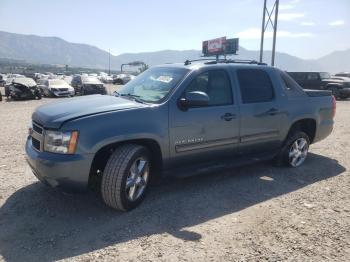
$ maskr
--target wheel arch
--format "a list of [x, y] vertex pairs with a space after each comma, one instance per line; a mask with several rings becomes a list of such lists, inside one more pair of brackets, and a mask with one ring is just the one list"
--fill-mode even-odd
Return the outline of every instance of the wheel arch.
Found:
[[163, 160], [161, 148], [159, 144], [155, 139], [133, 139], [111, 143], [103, 146], [96, 153], [94, 157], [90, 168], [89, 179], [88, 183], [90, 188], [97, 189], [99, 190], [99, 184], [102, 177], [103, 171], [109, 158], [116, 148], [122, 145], [129, 144], [141, 145], [148, 149], [150, 153], [151, 167], [151, 171], [153, 175], [152, 179], [158, 179], [161, 175], [161, 171], [163, 167]]
[[303, 119], [299, 119], [294, 122], [293, 123], [290, 127], [288, 133], [286, 137], [286, 139], [294, 132], [297, 130], [299, 130], [307, 134], [310, 140], [310, 144], [312, 144], [315, 138], [316, 134], [316, 130], [317, 122], [315, 119], [311, 118], [305, 118]]

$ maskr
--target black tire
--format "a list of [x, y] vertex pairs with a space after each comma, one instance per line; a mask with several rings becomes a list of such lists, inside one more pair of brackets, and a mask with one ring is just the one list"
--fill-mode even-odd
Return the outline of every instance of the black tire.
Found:
[[143, 200], [145, 196], [149, 182], [149, 177], [147, 178], [147, 182], [142, 194], [134, 201], [131, 201], [128, 197], [128, 190], [126, 185], [130, 172], [131, 167], [138, 159], [142, 158], [147, 160], [148, 170], [148, 174], [150, 169], [150, 159], [148, 150], [143, 146], [131, 144], [126, 144], [117, 148], [110, 157], [104, 170], [101, 183], [101, 192], [102, 198], [106, 205], [116, 210], [127, 211], [137, 207]]
[[[310, 140], [307, 134], [303, 132], [298, 129], [295, 129], [291, 131], [286, 140], [283, 147], [281, 148], [280, 152], [276, 157], [274, 160], [275, 165], [280, 166], [285, 166], [289, 167], [294, 168], [301, 166], [304, 162], [307, 157], [307, 155], [310, 143]], [[303, 138], [306, 142], [306, 154], [305, 158], [300, 164], [296, 166], [291, 163], [290, 153], [293, 145], [297, 140], [303, 140]]]
[[339, 92], [338, 88], [333, 86], [329, 86], [328, 90], [331, 91], [333, 96], [338, 100], [341, 98]]
[[340, 98], [343, 100], [345, 100], [349, 98], [349, 96], [347, 95], [340, 95]]
[[38, 89], [35, 93], [36, 98], [39, 100], [42, 98], [42, 94]]
[[52, 91], [48, 90], [48, 97], [53, 98], [55, 97], [54, 93]]

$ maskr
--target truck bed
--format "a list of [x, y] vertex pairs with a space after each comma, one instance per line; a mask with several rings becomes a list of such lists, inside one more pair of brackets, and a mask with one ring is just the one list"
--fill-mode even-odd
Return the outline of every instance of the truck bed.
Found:
[[330, 96], [332, 95], [332, 91], [326, 90], [316, 90], [304, 89], [304, 92], [310, 97], [317, 97], [326, 96]]

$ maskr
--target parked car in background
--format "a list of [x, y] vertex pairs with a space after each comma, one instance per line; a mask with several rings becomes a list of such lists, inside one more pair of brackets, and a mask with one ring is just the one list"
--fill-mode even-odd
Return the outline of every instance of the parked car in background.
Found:
[[119, 84], [123, 85], [127, 83], [135, 78], [135, 76], [131, 74], [119, 74], [115, 76], [114, 76], [113, 80], [113, 84]]
[[350, 78], [350, 72], [343, 72], [335, 74], [335, 76], [340, 77], [345, 77]]
[[0, 87], [1, 87], [5, 86], [6, 82], [6, 77], [7, 76], [0, 74]]
[[7, 85], [11, 84], [14, 79], [19, 78], [25, 78], [25, 76], [20, 74], [8, 74], [6, 77], [6, 81], [5, 85]]
[[107, 93], [106, 89], [104, 85], [97, 77], [93, 77], [86, 75], [74, 75], [71, 84], [74, 87], [76, 94], [84, 95], [99, 94], [105, 95]]
[[67, 75], [63, 76], [63, 78], [62, 78], [64, 81], [70, 85], [71, 85], [71, 84], [73, 77], [71, 76], [65, 76]]
[[108, 83], [112, 83], [113, 81], [113, 77], [107, 74], [99, 74], [101, 75], [97, 78], [102, 82], [108, 84]]
[[38, 179], [47, 185], [72, 190], [97, 189], [105, 203], [112, 208], [120, 210], [130, 210], [140, 204], [144, 197], [151, 180], [161, 175], [192, 175], [204, 170], [212, 172], [223, 167], [230, 167], [245, 163], [274, 159], [277, 164], [295, 168], [301, 166], [307, 158], [309, 145], [325, 139], [332, 131], [333, 127], [336, 103], [330, 91], [303, 90], [288, 74], [276, 68], [263, 65], [244, 64], [240, 63], [194, 64], [187, 62], [183, 64], [156, 66], [144, 72], [135, 79], [119, 89], [114, 96], [104, 96], [82, 97], [68, 101], [41, 106], [32, 114], [32, 124], [26, 144], [27, 161]]
[[338, 99], [345, 99], [350, 97], [350, 79], [341, 77], [332, 77], [329, 73], [325, 72], [287, 72], [301, 87], [305, 89], [320, 90], [327, 90], [332, 91], [332, 94]]
[[38, 87], [36, 82], [31, 78], [19, 77], [21, 78], [14, 78], [11, 83], [6, 85], [5, 88], [5, 96], [14, 100], [35, 99], [41, 99], [42, 97], [41, 91]]
[[63, 80], [61, 79], [42, 79], [38, 80], [38, 85], [39, 87], [42, 91], [43, 95], [50, 97], [62, 97], [73, 96], [75, 95], [75, 91], [73, 87]]

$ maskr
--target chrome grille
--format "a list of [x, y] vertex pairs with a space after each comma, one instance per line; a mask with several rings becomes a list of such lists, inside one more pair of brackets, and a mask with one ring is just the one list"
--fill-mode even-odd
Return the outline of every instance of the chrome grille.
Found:
[[33, 128], [33, 131], [38, 132], [36, 133], [42, 134], [43, 132], [43, 128], [37, 124], [33, 122], [32, 124]]
[[32, 137], [32, 144], [35, 149], [39, 151], [40, 151], [40, 141], [39, 141], [36, 139]]
[[44, 139], [43, 135], [44, 131], [43, 127], [38, 124], [34, 122], [32, 122], [33, 131], [32, 131], [31, 135], [31, 139], [33, 148], [37, 150], [38, 151], [43, 151], [43, 139]]

